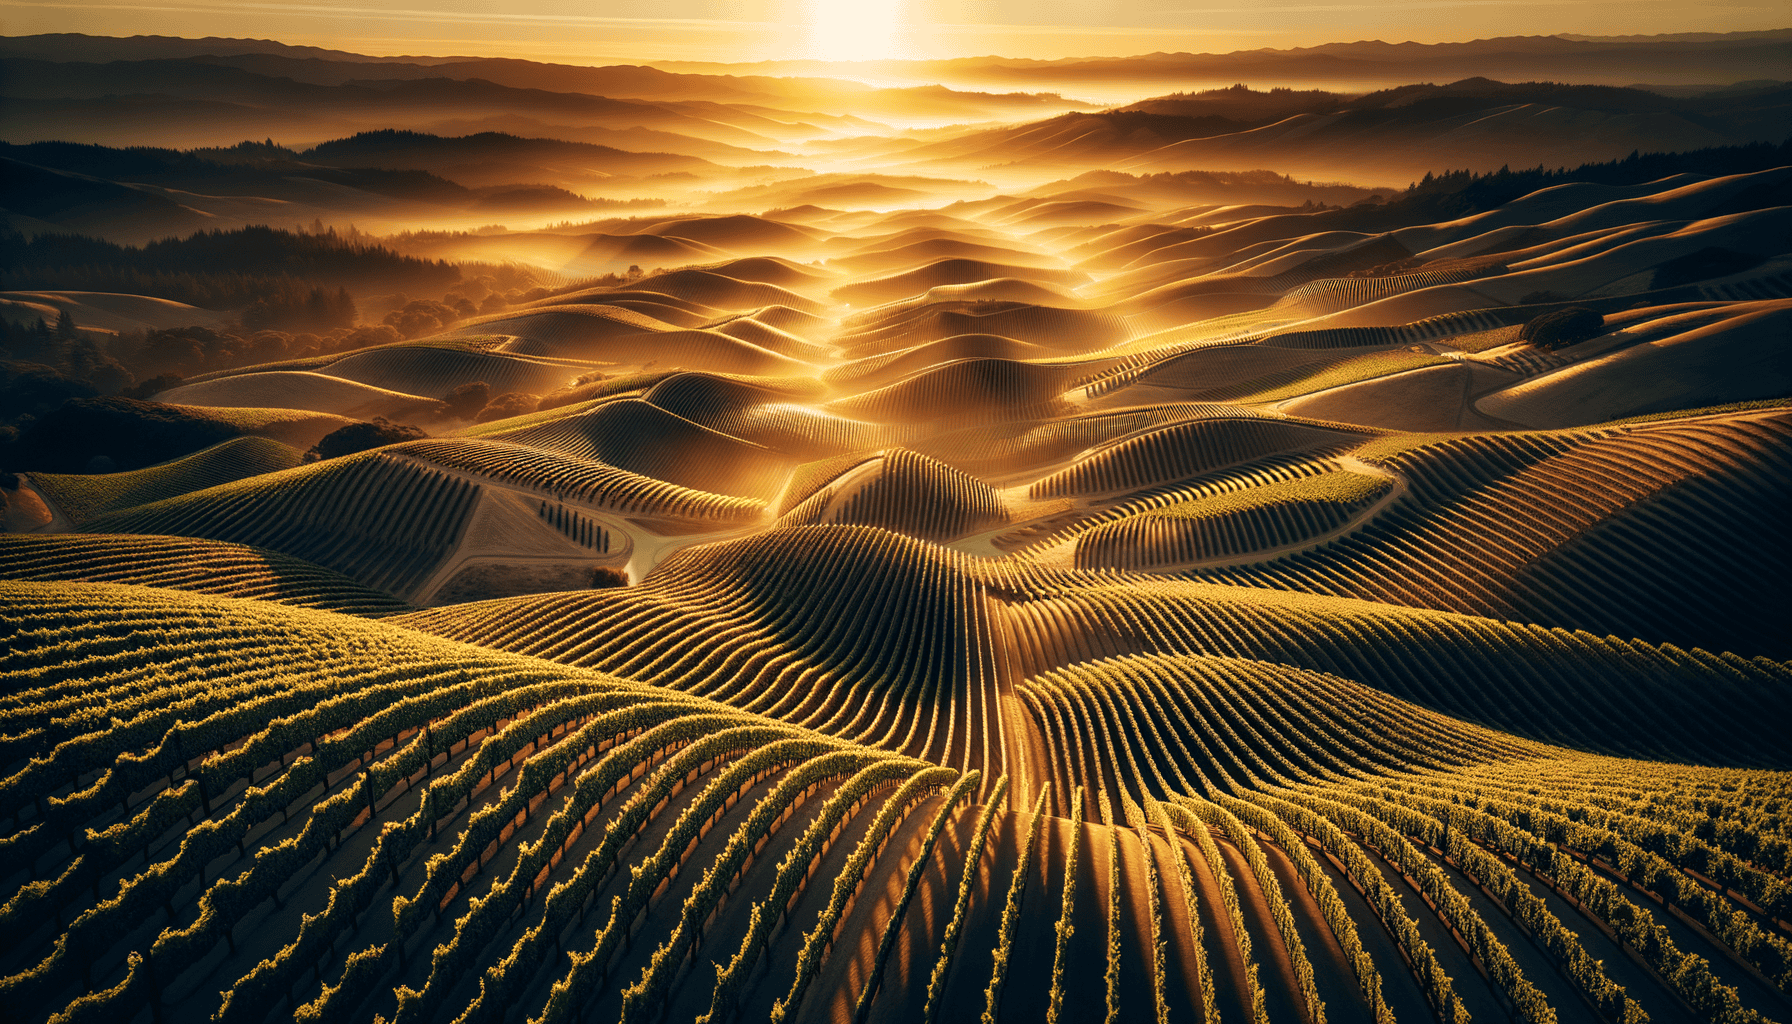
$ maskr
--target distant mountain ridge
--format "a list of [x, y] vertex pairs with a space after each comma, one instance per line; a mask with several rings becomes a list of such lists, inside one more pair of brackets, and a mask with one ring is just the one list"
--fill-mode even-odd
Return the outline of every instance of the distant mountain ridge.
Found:
[[[377, 56], [255, 39], [148, 36], [110, 37], [68, 33], [0, 37], [0, 58], [80, 62], [205, 59], [245, 67], [247, 57], [263, 60], [262, 70], [323, 84], [341, 84], [349, 73], [332, 65], [379, 66], [378, 77], [477, 77], [514, 86], [668, 99], [684, 95], [790, 95], [819, 90], [875, 91], [872, 87], [831, 77], [845, 67], [918, 81], [1025, 85], [1032, 79], [1043, 81], [1137, 79], [1207, 81], [1231, 78], [1324, 82], [1355, 78], [1411, 81], [1417, 76], [1553, 77], [1606, 84], [1704, 82], [1723, 85], [1744, 78], [1792, 79], [1792, 28], [1761, 31], [1602, 37], [1570, 34], [1501, 37], [1444, 43], [1353, 41], [1283, 49], [1255, 49], [1218, 53], [1158, 52], [1120, 57], [1091, 56], [1048, 60], [992, 55], [941, 60], [711, 62], [651, 60], [641, 65], [582, 66], [474, 56]], [[791, 79], [805, 74], [823, 81]]]
[[1486, 171], [1503, 166], [1571, 166], [1584, 161], [1618, 158], [1632, 151], [1688, 150], [1753, 142], [1778, 142], [1792, 132], [1792, 85], [1676, 98], [1636, 89], [1545, 82], [1505, 83], [1474, 77], [1444, 85], [1408, 85], [1356, 97], [1319, 91], [1225, 89], [1152, 98], [1098, 113], [1070, 113], [1036, 122], [975, 132], [909, 150], [907, 167], [958, 172], [1049, 159], [1066, 166], [1141, 172], [1275, 168], [1302, 178], [1368, 177], [1373, 180], [1421, 174], [1443, 160], [1450, 166]]
[[378, 57], [331, 49], [282, 43], [274, 40], [224, 37], [187, 38], [174, 36], [142, 35], [114, 37], [74, 33], [47, 33], [22, 36], [0, 36], [0, 56], [56, 60], [66, 60], [78, 53], [81, 59], [97, 61], [157, 59], [180, 59], [208, 55], [231, 54], [264, 54], [288, 56], [300, 59], [350, 60], [368, 63], [435, 61], [444, 62], [477, 58], [402, 56]]
[[[173, 61], [188, 65], [216, 67], [315, 86], [338, 86], [421, 79], [478, 80], [509, 88], [621, 98], [646, 98], [653, 102], [694, 101], [815, 105], [819, 111], [846, 101], [867, 114], [971, 111], [983, 116], [1004, 111], [1024, 112], [1044, 107], [1093, 109], [1087, 104], [1052, 95], [960, 93], [935, 85], [892, 90], [827, 76], [810, 78], [673, 73], [652, 66], [629, 64], [586, 66], [492, 57], [379, 57], [257, 40], [217, 39], [188, 40], [166, 37], [114, 38], [59, 34], [0, 38], [0, 60], [44, 61], [76, 65], [128, 65]], [[9, 75], [5, 95], [16, 95], [11, 86], [23, 76]]]
[[[1446, 43], [1356, 41], [1297, 48], [1244, 50], [1221, 53], [1158, 52], [1124, 57], [1084, 57], [1043, 60], [992, 55], [948, 60], [863, 62], [854, 66], [865, 72], [941, 80], [956, 85], [1062, 87], [1076, 82], [1143, 81], [1253, 81], [1259, 85], [1287, 82], [1408, 81], [1423, 77], [1554, 77], [1599, 84], [1699, 82], [1725, 84], [1743, 78], [1792, 79], [1792, 28], [1772, 31], [1713, 34], [1691, 39], [1667, 36], [1596, 39], [1561, 36], [1515, 36]], [[677, 71], [745, 74], [814, 74], [827, 65], [814, 61], [782, 61], [735, 64], [659, 61], [656, 66]]]
[[304, 160], [336, 166], [373, 166], [398, 169], [433, 169], [447, 162], [484, 159], [521, 160], [549, 158], [577, 160], [606, 173], [656, 173], [707, 166], [709, 161], [660, 153], [634, 153], [597, 145], [542, 138], [523, 138], [505, 133], [484, 132], [462, 137], [447, 137], [400, 129], [382, 129], [322, 143], [299, 154]]
[[[62, 142], [0, 143], [0, 180], [6, 195], [0, 210], [47, 225], [141, 241], [223, 224], [291, 222], [320, 202], [338, 214], [429, 213], [555, 209], [567, 214], [590, 214], [605, 204], [536, 179], [559, 176], [552, 165], [607, 169], [618, 177], [713, 167], [698, 158], [632, 153], [584, 144], [489, 133], [449, 139], [415, 132], [379, 131], [334, 140], [303, 152], [263, 143], [246, 143], [227, 149], [181, 151], [154, 147], [115, 148]], [[226, 205], [208, 210], [208, 198]]]

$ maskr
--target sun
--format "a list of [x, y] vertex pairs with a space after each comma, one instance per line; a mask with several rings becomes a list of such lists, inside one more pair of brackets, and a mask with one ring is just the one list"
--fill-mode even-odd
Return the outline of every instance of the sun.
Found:
[[860, 61], [885, 59], [903, 56], [904, 12], [905, 0], [805, 0], [808, 27], [807, 56], [816, 59], [838, 61]]

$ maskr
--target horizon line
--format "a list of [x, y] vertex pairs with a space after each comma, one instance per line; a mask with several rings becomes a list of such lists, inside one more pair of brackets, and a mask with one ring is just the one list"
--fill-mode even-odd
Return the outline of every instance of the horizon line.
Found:
[[[373, 52], [378, 48], [348, 49], [374, 40], [347, 41], [338, 46], [288, 42], [276, 37], [142, 33], [115, 35], [76, 31], [0, 34], [0, 40], [23, 40], [65, 37], [113, 41], [152, 40], [267, 44], [293, 50], [308, 50], [389, 61], [420, 59], [435, 61], [516, 60], [577, 67], [681, 65], [732, 68], [789, 65], [866, 67], [996, 60], [1043, 64], [1177, 57], [1224, 57], [1253, 54], [1294, 54], [1351, 46], [1448, 47], [1516, 40], [1559, 40], [1569, 42], [1625, 44], [1792, 38], [1792, 25], [1778, 28], [1727, 31], [1690, 31], [1602, 37], [1572, 32], [1483, 36], [1466, 39], [1430, 41], [1371, 38], [1339, 39], [1299, 46], [1261, 46], [1222, 50], [1163, 49], [1128, 53], [1091, 53], [1054, 57], [1018, 56], [995, 51], [948, 56], [891, 56], [878, 58], [838, 59], [801, 55], [729, 61], [686, 57], [592, 58], [596, 63], [583, 64], [564, 59], [520, 57], [490, 53]], [[547, 23], [704, 28], [773, 27], [775, 23], [719, 19], [633, 18], [584, 15], [511, 15], [495, 15], [495, 21], [529, 24]], [[112, 10], [217, 10], [224, 7], [249, 6], [275, 11], [317, 7], [276, 3], [208, 4], [201, 0], [174, 0], [165, 4], [55, 4], [28, 0], [0, 0], [0, 7], [65, 8], [72, 6]], [[1122, 36], [1157, 30], [1144, 26], [1008, 25], [1001, 24], [937, 23], [929, 27], [984, 32], [1067, 33]], [[1243, 34], [1209, 31], [1206, 35]]]

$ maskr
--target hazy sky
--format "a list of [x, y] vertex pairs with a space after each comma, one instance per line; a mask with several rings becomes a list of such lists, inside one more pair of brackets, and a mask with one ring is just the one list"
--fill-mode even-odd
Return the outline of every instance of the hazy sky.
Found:
[[1364, 4], [1345, 0], [728, 0], [607, 0], [598, 4], [568, 0], [310, 0], [306, 2], [219, 0], [0, 0], [0, 31], [7, 35], [75, 31], [109, 35], [148, 34], [266, 38], [380, 54], [493, 54], [582, 63], [661, 59], [734, 61], [789, 57], [958, 56], [989, 53], [1046, 58], [1177, 50], [1212, 52], [1366, 39], [1431, 42], [1514, 35], [1710, 32], [1768, 29], [1792, 25], [1784, 0], [1405, 0]]

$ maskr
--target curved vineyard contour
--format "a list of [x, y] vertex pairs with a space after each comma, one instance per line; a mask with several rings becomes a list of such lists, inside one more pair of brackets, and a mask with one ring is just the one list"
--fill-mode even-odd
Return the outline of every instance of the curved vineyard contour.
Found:
[[[1272, 174], [1246, 199], [1195, 191], [1183, 169], [1122, 162], [1013, 196], [929, 195], [929, 166], [1023, 174], [959, 143], [962, 128], [902, 137], [904, 175], [859, 183], [756, 165], [727, 198], [697, 189], [685, 210], [543, 229], [528, 242], [592, 278], [555, 290], [501, 289], [498, 262], [453, 305], [407, 298], [353, 347], [197, 374], [123, 410], [177, 406], [223, 433], [123, 473], [9, 473], [0, 572], [0, 1016], [24, 1021], [555, 1024], [572, 1021], [1265, 1024], [1745, 1024], [1792, 1020], [1792, 544], [1792, 377], [1783, 148], [1762, 147], [1734, 174], [1688, 164], [1639, 181], [1553, 179], [1508, 196], [1411, 190], [1381, 202]], [[701, 180], [753, 138], [800, 151], [855, 120], [690, 99], [655, 115], [716, 133], [652, 177]], [[508, 231], [413, 233], [406, 242], [516, 259]], [[1071, 153], [1089, 128], [1068, 115], [1004, 138]], [[385, 432], [358, 451], [336, 427], [377, 416], [429, 429]], [[374, 133], [341, 144], [428, 147]]]

